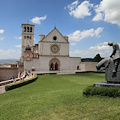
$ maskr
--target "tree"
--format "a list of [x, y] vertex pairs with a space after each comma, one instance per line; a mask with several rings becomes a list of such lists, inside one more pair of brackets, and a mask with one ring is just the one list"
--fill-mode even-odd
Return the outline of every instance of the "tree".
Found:
[[101, 54], [98, 54], [94, 57], [93, 62], [98, 62], [102, 60], [101, 56], [99, 55]]

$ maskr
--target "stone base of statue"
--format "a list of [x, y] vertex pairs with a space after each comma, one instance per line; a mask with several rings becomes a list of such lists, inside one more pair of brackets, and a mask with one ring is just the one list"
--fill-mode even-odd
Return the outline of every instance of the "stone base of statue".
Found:
[[98, 82], [100, 83], [95, 83], [94, 86], [97, 87], [111, 87], [120, 88], [120, 84], [116, 83], [112, 83], [102, 82]]
[[118, 65], [117, 70], [114, 74], [113, 71], [115, 67], [115, 64], [113, 60], [110, 60], [109, 63], [108, 67], [106, 68], [105, 75], [105, 80], [109, 83], [120, 83], [120, 64]]

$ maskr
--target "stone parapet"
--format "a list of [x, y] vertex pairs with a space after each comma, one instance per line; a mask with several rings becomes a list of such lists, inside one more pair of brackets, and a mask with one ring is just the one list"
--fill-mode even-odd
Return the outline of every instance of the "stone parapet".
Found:
[[14, 77], [18, 77], [18, 68], [10, 68], [0, 67], [0, 81], [8, 80], [14, 76]]

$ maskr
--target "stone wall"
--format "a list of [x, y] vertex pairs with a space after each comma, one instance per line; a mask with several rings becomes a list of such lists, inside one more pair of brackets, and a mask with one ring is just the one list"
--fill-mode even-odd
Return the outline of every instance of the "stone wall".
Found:
[[81, 62], [81, 58], [79, 57], [70, 57], [69, 60], [69, 70], [79, 70], [80, 68], [80, 66], [79, 66]]
[[21, 64], [18, 68], [18, 74], [20, 72], [24, 72], [24, 66], [22, 65]]
[[60, 71], [65, 70], [77, 70], [77, 66], [79, 66], [80, 65], [81, 59], [80, 57], [56, 57], [44, 56], [40, 56], [39, 59], [34, 59], [31, 61], [24, 61], [24, 70], [30, 71], [29, 70], [31, 71], [33, 66], [35, 69], [35, 71], [49, 71], [50, 63], [50, 61], [54, 58], [58, 59], [60, 62], [60, 66], [59, 64], [60, 68]]
[[13, 77], [18, 77], [18, 68], [9, 68], [1, 67], [0, 70], [0, 81], [8, 80], [12, 77], [15, 76]]
[[83, 71], [97, 71], [96, 66], [98, 62], [81, 62], [80, 65], [80, 70]]
[[[55, 28], [53, 28], [55, 29], [51, 31], [43, 40], [38, 43], [39, 45], [39, 50], [38, 51], [40, 55], [44, 55], [57, 56], [55, 55], [60, 56], [69, 56], [69, 44], [68, 40], [65, 39], [64, 36], [62, 36], [60, 32]], [[59, 47], [57, 48], [59, 48], [57, 52], [55, 54], [52, 50], [52, 46], [55, 45]], [[56, 40], [53, 39], [54, 36], [56, 36]]]

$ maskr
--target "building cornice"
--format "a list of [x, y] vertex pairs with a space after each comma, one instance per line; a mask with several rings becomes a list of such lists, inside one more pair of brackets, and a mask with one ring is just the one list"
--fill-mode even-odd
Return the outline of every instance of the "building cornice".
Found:
[[35, 26], [34, 24], [21, 24], [24, 25]]
[[69, 57], [69, 55], [39, 55], [39, 57]]
[[39, 41], [39, 43], [54, 43], [55, 44], [60, 43], [69, 44], [69, 42], [57, 42], [45, 41]]

